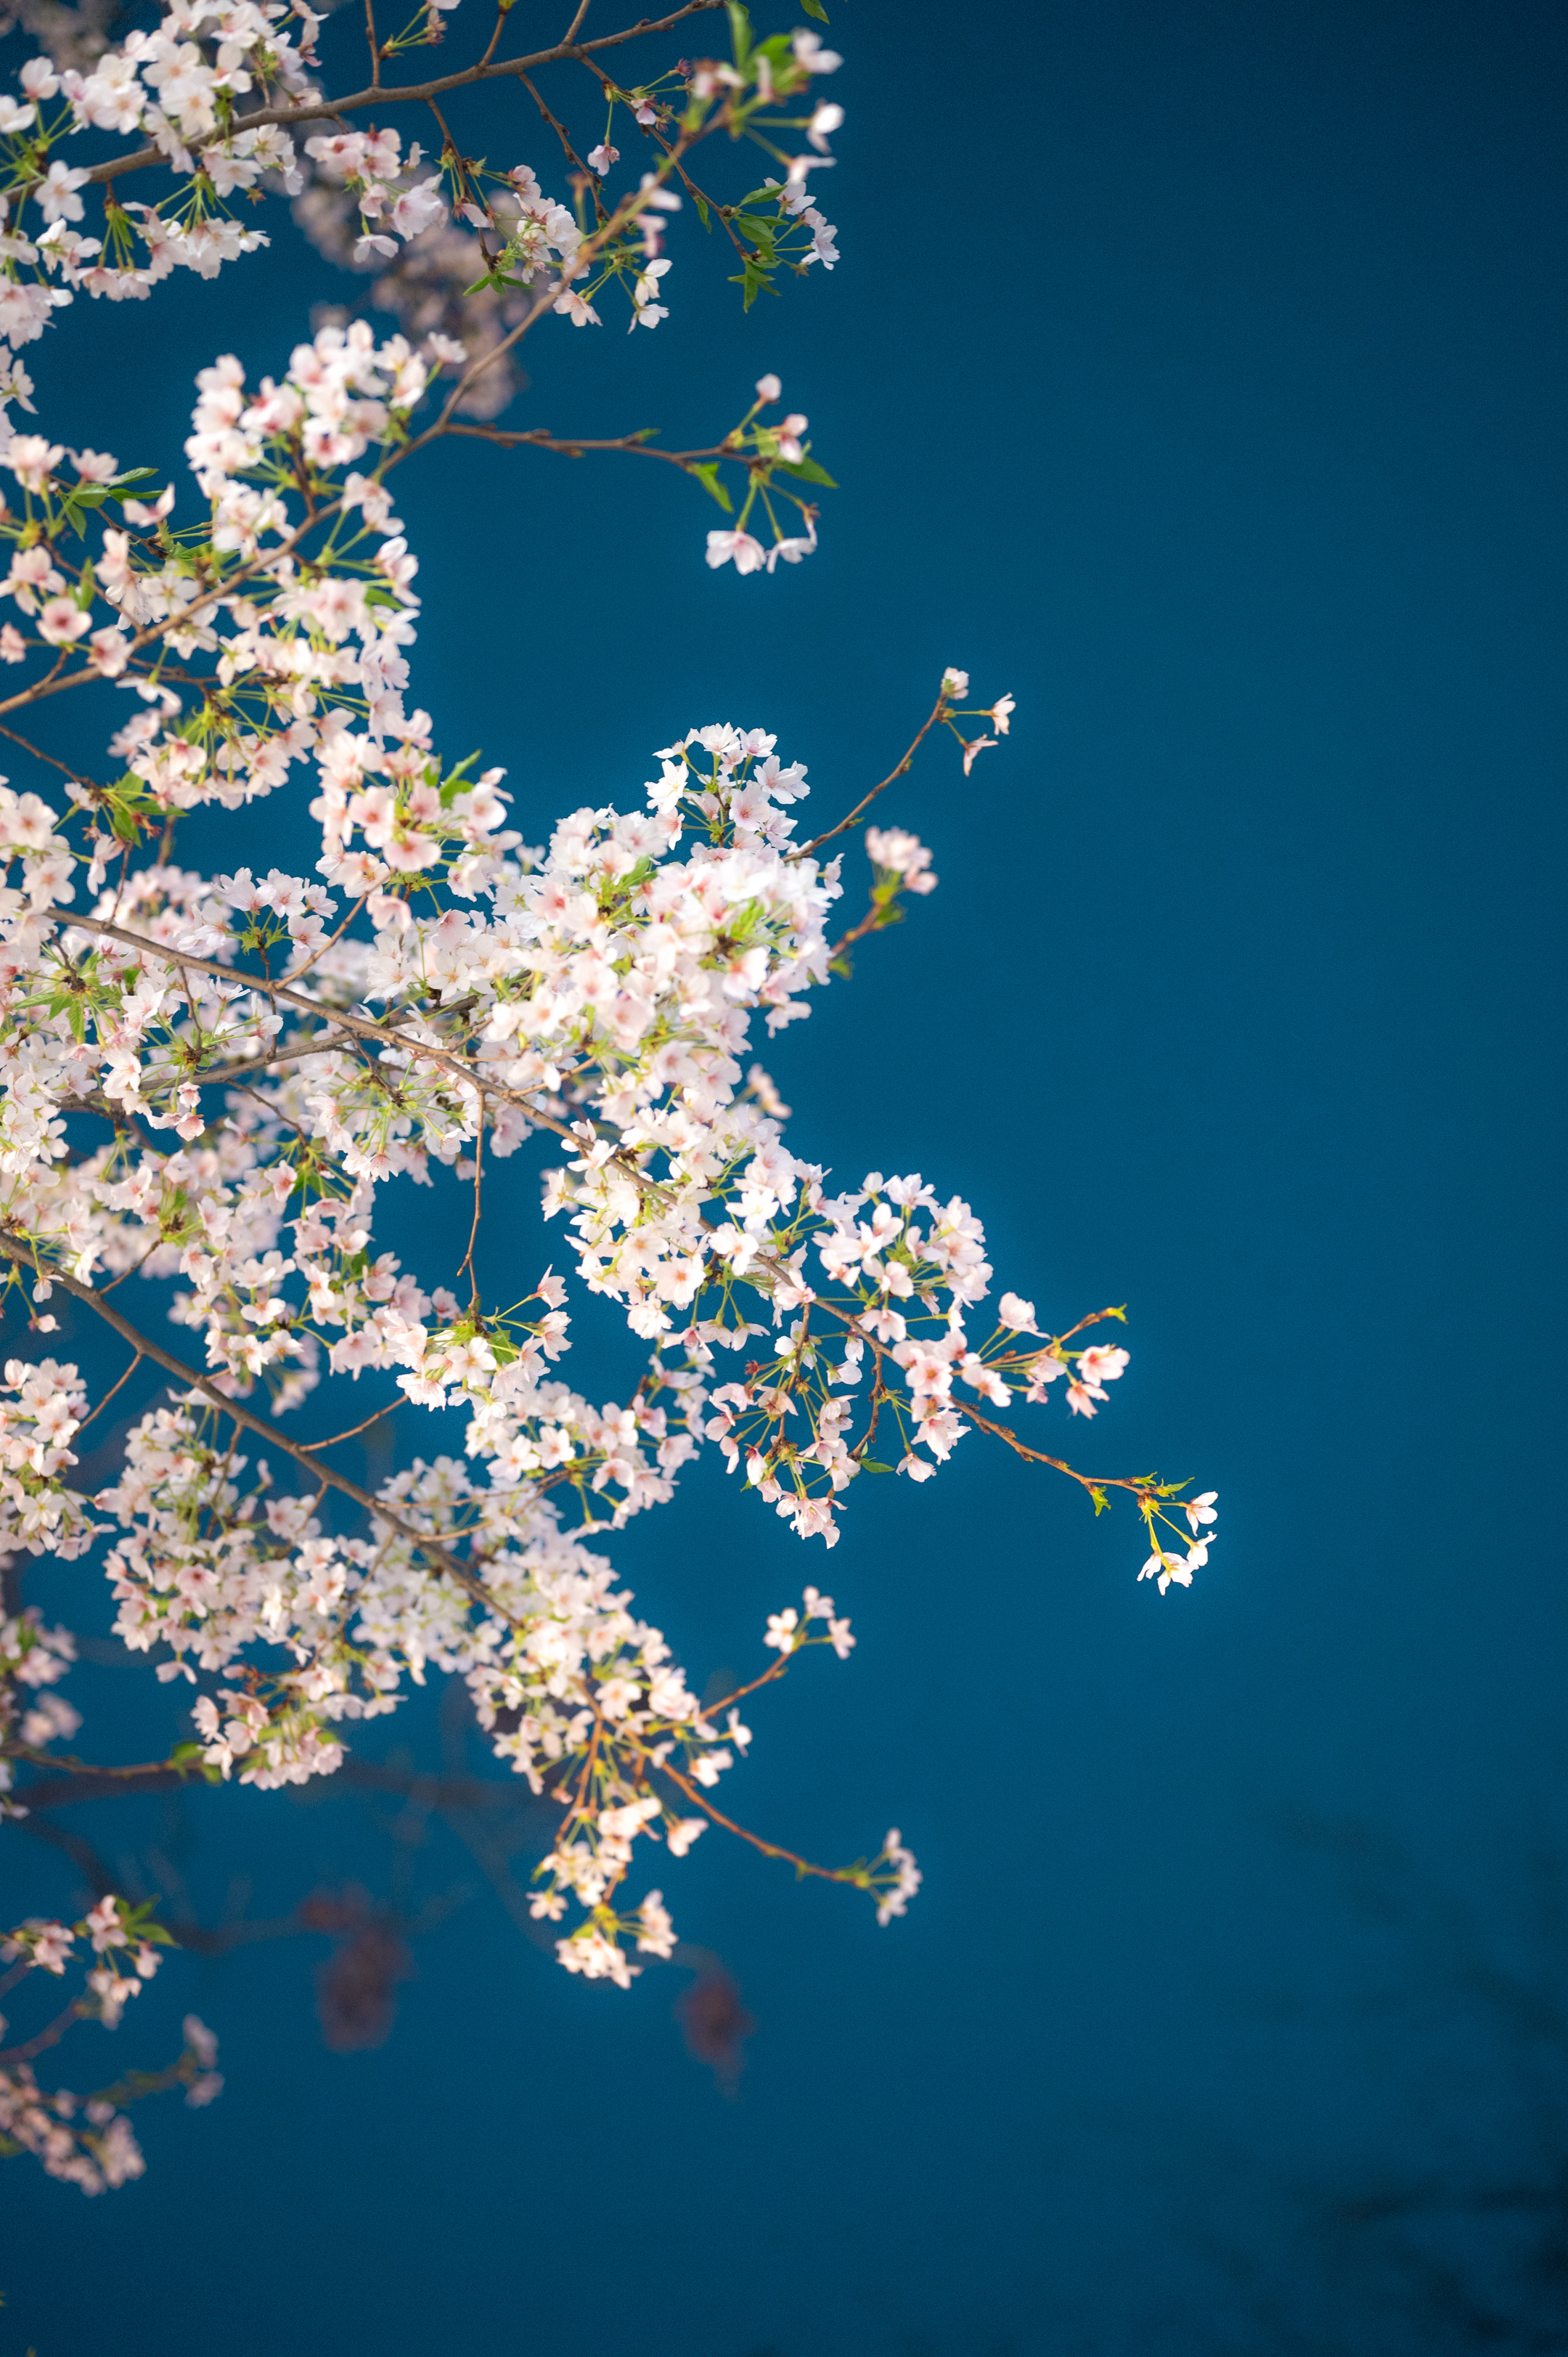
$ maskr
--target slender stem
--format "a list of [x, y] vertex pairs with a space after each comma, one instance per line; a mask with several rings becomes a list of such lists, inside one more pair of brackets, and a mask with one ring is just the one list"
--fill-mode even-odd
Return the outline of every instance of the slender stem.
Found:
[[72, 780], [90, 784], [93, 781], [84, 780], [80, 770], [47, 753], [14, 730], [0, 726], [0, 735], [22, 748], [38, 761], [55, 768]]
[[335, 1447], [361, 1434], [405, 1404], [402, 1397], [392, 1401], [355, 1427], [317, 1442], [301, 1445], [302, 1453], [306, 1455]]
[[684, 1774], [666, 1762], [660, 1771], [676, 1783], [696, 1806], [715, 1822], [740, 1837], [766, 1856], [792, 1864], [800, 1875], [842, 1882], [857, 1879], [853, 1870], [826, 1868], [814, 1864], [785, 1847], [767, 1842], [730, 1818], [704, 1798], [703, 1792]]
[[457, 1273], [460, 1279], [465, 1268], [470, 1277], [470, 1309], [477, 1317], [480, 1308], [480, 1295], [475, 1265], [475, 1253], [481, 1215], [485, 1112], [482, 1095], [475, 1143], [474, 1164], [474, 1207], [467, 1251]]
[[897, 903], [883, 902], [874, 904], [865, 916], [829, 949], [827, 963], [831, 968], [848, 949], [878, 929], [885, 909]]
[[313, 954], [284, 977], [285, 983], [292, 985], [311, 970], [342, 937], [354, 919], [364, 907], [369, 897], [367, 893], [353, 902], [338, 929], [319, 945]]
[[103, 1411], [134, 1373], [145, 1354], [138, 1347], [130, 1365], [111, 1389], [77, 1427], [73, 1437], [80, 1437], [81, 1433]]
[[685, 452], [672, 452], [657, 448], [639, 433], [613, 438], [556, 437], [546, 429], [503, 429], [456, 421], [446, 428], [446, 435], [483, 439], [503, 447], [529, 446], [575, 457], [593, 450], [646, 456], [690, 471], [693, 463], [719, 460], [738, 455], [724, 445]]
[[812, 854], [854, 825], [862, 814], [886, 787], [909, 771], [915, 754], [929, 731], [942, 716], [946, 703], [945, 688], [939, 695], [936, 705], [897, 765], [860, 800], [846, 816], [834, 826], [792, 852], [789, 856], [797, 860]]
[[480, 60], [481, 67], [489, 66], [505, 26], [507, 8], [498, 6], [496, 19], [488, 46]]
[[775, 1663], [755, 1679], [740, 1686], [710, 1706], [704, 1706], [701, 1713], [703, 1720], [710, 1723], [717, 1713], [727, 1709], [761, 1687], [779, 1678], [786, 1673], [793, 1657], [793, 1652], [780, 1655]]
[[1085, 1475], [1064, 1460], [1026, 1446], [1010, 1428], [993, 1420], [970, 1405], [955, 1398], [950, 1401], [951, 1407], [983, 1430], [1003, 1441], [1027, 1461], [1047, 1465], [1069, 1476], [1088, 1491], [1118, 1487], [1141, 1497], [1150, 1496], [1153, 1486], [1150, 1477], [1112, 1477]]
[[[56, 1780], [28, 1787], [28, 1810], [125, 1791], [158, 1780], [180, 1783], [190, 1771], [166, 1760], [122, 1764], [93, 1763], [68, 1754], [59, 1754], [17, 1743], [5, 1746], [5, 1757], [21, 1759], [37, 1767], [47, 1767], [56, 1771]], [[91, 1780], [85, 1787], [71, 1779]]]
[[80, 2000], [72, 2000], [52, 2021], [30, 2039], [18, 2045], [0, 2051], [0, 2065], [28, 2063], [38, 2054], [59, 2042], [77, 2019], [83, 2018], [83, 2008]]
[[528, 75], [521, 76], [524, 85], [544, 119], [555, 132], [568, 160], [576, 170], [591, 179], [587, 167], [576, 155], [565, 127], [553, 113]]

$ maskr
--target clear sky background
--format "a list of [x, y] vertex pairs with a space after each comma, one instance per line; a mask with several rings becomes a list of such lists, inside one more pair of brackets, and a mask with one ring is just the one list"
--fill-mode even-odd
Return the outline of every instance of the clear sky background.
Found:
[[[0, 2357], [376, 2351], [379, 2357], [1015, 2357], [1568, 2347], [1559, 2183], [1568, 2158], [1560, 1303], [1563, 15], [1530, 0], [1043, 0], [982, 10], [863, 0], [832, 14], [847, 123], [825, 200], [844, 259], [748, 317], [685, 215], [657, 334], [538, 337], [520, 421], [593, 434], [657, 422], [677, 445], [713, 439], [773, 368], [835, 477], [818, 555], [768, 582], [704, 569], [705, 501], [660, 468], [444, 452], [401, 492], [427, 600], [414, 680], [447, 748], [506, 761], [530, 838], [580, 802], [639, 803], [651, 748], [712, 718], [775, 729], [831, 821], [892, 763], [949, 662], [1019, 698], [1014, 737], [965, 780], [939, 748], [885, 806], [934, 845], [942, 887], [768, 1054], [801, 1151], [841, 1176], [913, 1168], [981, 1211], [999, 1274], [1057, 1323], [1126, 1300], [1133, 1366], [1077, 1457], [1219, 1488], [1221, 1544], [1189, 1595], [1137, 1587], [1137, 1530], [971, 1440], [935, 1484], [863, 1483], [825, 1578], [861, 1638], [848, 1667], [815, 1655], [763, 1706], [731, 1800], [749, 1823], [820, 1857], [854, 1857], [897, 1822], [928, 1878], [901, 1924], [710, 1837], [664, 1880], [682, 1933], [724, 1958], [758, 2024], [734, 2101], [682, 2050], [671, 1967], [622, 1994], [570, 1981], [522, 1941], [456, 1842], [406, 1843], [414, 1901], [471, 1894], [424, 1937], [390, 2042], [368, 2055], [322, 2050], [306, 1941], [175, 1963], [79, 2083], [156, 2051], [190, 2005], [220, 2031], [229, 2090], [209, 2113], [146, 2115], [147, 2179], [91, 2205], [20, 2164], [6, 2175]], [[177, 457], [196, 368], [222, 348], [274, 370], [334, 280], [277, 219], [274, 250], [203, 287], [71, 321], [37, 351], [41, 419], [59, 439], [113, 440], [123, 462]], [[702, 1682], [758, 1658], [763, 1619], [825, 1566], [711, 1469], [615, 1543], [617, 1566]], [[214, 1915], [236, 1870], [263, 1916], [317, 1881], [389, 1889], [392, 1811], [231, 1793], [71, 1814], [112, 1859], [164, 1846]], [[140, 1720], [122, 1673], [88, 1669], [73, 1683], [108, 1753]], [[42, 1848], [10, 1868], [27, 1905], [67, 1903], [71, 1869]], [[533, 1176], [518, 1157], [508, 1216], [520, 1267], [539, 1265]], [[277, 800], [247, 848], [303, 862], [302, 813]], [[492, 153], [546, 161], [498, 102]], [[433, 1752], [432, 1713], [366, 1741]], [[91, 1621], [76, 1573], [47, 1597]]]

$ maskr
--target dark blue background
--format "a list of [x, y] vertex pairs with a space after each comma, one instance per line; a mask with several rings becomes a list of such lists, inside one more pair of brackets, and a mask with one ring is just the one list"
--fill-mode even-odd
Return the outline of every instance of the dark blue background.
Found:
[[[570, 1982], [520, 1940], [486, 1889], [424, 1940], [392, 2040], [368, 2057], [321, 2052], [302, 1943], [176, 1963], [78, 2084], [155, 2049], [190, 2003], [220, 2029], [230, 2088], [212, 2112], [147, 2115], [148, 2179], [99, 2204], [11, 2170], [4, 2357], [226, 2347], [576, 2357], [1033, 2357], [1039, 2352], [1386, 2350], [1568, 2345], [1560, 2241], [1565, 2030], [1557, 1226], [1563, 653], [1562, 13], [1545, 5], [1047, 5], [972, 11], [864, 0], [834, 16], [849, 121], [823, 197], [844, 261], [745, 320], [688, 217], [657, 335], [537, 338], [526, 422], [708, 440], [774, 367], [839, 480], [815, 558], [769, 582], [704, 570], [705, 502], [659, 468], [444, 452], [399, 490], [428, 598], [415, 678], [447, 747], [508, 761], [526, 833], [584, 800], [638, 803], [651, 748], [709, 718], [768, 726], [810, 768], [825, 823], [889, 765], [949, 662], [1020, 699], [1013, 739], [965, 780], [940, 747], [885, 806], [934, 845], [942, 889], [766, 1058], [797, 1114], [790, 1142], [841, 1173], [915, 1168], [982, 1211], [999, 1273], [1057, 1322], [1126, 1299], [1133, 1362], [1079, 1461], [1193, 1475], [1221, 1491], [1220, 1545], [1190, 1595], [1136, 1587], [1137, 1532], [971, 1440], [935, 1485], [864, 1484], [829, 1565], [707, 1471], [615, 1544], [617, 1566], [702, 1679], [757, 1658], [762, 1618], [814, 1577], [855, 1617], [854, 1663], [814, 1657], [766, 1705], [732, 1801], [757, 1827], [831, 1859], [902, 1825], [928, 1876], [909, 1920], [879, 1932], [865, 1908], [711, 1838], [663, 1879], [682, 1932], [725, 1958], [760, 2026], [734, 2104], [681, 2050], [670, 1969], [622, 1995]], [[275, 369], [329, 279], [276, 221], [274, 250], [207, 288], [72, 320], [37, 354], [46, 425], [102, 445], [105, 382], [124, 462], [176, 452], [194, 369], [223, 346]], [[217, 1904], [231, 1866], [254, 1874], [257, 1913], [349, 1872], [384, 1888], [388, 1846], [357, 1811], [231, 1794], [190, 1804], [191, 1879]], [[161, 1837], [151, 1808], [74, 1813], [111, 1856]], [[131, 1719], [112, 1673], [83, 1671], [91, 1739]], [[26, 1903], [66, 1903], [70, 1872], [27, 1856]], [[424, 1892], [478, 1878], [435, 1843], [417, 1861]], [[547, 158], [498, 101], [491, 154]], [[518, 1162], [511, 1202], [532, 1272], [533, 1179]]]

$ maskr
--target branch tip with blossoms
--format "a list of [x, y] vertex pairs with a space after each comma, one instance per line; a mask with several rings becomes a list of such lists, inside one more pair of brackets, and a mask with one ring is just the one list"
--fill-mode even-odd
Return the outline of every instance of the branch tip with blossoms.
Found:
[[0, 1936], [0, 1996], [7, 1995], [37, 1971], [60, 1981], [75, 1966], [83, 1970], [83, 1989], [32, 2036], [0, 2048], [0, 2158], [31, 2153], [49, 2175], [90, 2195], [120, 2186], [144, 2174], [145, 2161], [125, 2107], [149, 2095], [183, 2086], [188, 2105], [200, 2109], [220, 2094], [224, 2081], [215, 2070], [217, 2038], [193, 2013], [185, 2018], [182, 2052], [160, 2072], [134, 2071], [112, 2085], [83, 2098], [62, 2087], [47, 2091], [39, 2087], [32, 2064], [81, 2020], [96, 2020], [111, 2031], [117, 2027], [127, 2004], [156, 1974], [171, 1935], [155, 1921], [150, 1904], [134, 1907], [119, 1895], [107, 1894], [73, 1925], [35, 1917]]

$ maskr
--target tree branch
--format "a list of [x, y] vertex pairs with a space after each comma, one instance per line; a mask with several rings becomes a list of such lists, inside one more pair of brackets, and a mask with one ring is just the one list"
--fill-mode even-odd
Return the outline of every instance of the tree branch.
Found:
[[[548, 48], [513, 60], [480, 63], [423, 84], [388, 87], [374, 80], [366, 89], [342, 98], [260, 108], [232, 119], [234, 134], [276, 124], [287, 126], [316, 121], [329, 121], [341, 114], [392, 103], [425, 104], [447, 92], [501, 78], [516, 78], [569, 57], [585, 62], [590, 53], [618, 47], [636, 38], [669, 30], [691, 16], [717, 9], [723, 0], [685, 0], [685, 4], [662, 19], [646, 18], [620, 31], [583, 43], [566, 39]], [[111, 160], [91, 168], [87, 179], [102, 185], [166, 160], [155, 144]]]
[[886, 787], [908, 772], [915, 754], [929, 731], [941, 716], [947, 702], [945, 685], [931, 712], [896, 768], [860, 800], [844, 819], [821, 835], [793, 850], [789, 856], [792, 859], [802, 858], [814, 853], [851, 827]]
[[[413, 1542], [467, 1594], [514, 1629], [521, 1626], [491, 1592], [437, 1540], [404, 1520], [374, 1495], [321, 1461], [222, 1392], [217, 1383], [188, 1366], [137, 1329], [90, 1286], [55, 1268], [50, 1278], [91, 1309], [142, 1354], [188, 1388], [205, 1395], [221, 1412], [304, 1468], [315, 1481], [348, 1496], [400, 1535]], [[0, 1254], [23, 1267], [38, 1269], [36, 1251], [7, 1233], [0, 1232]]]

